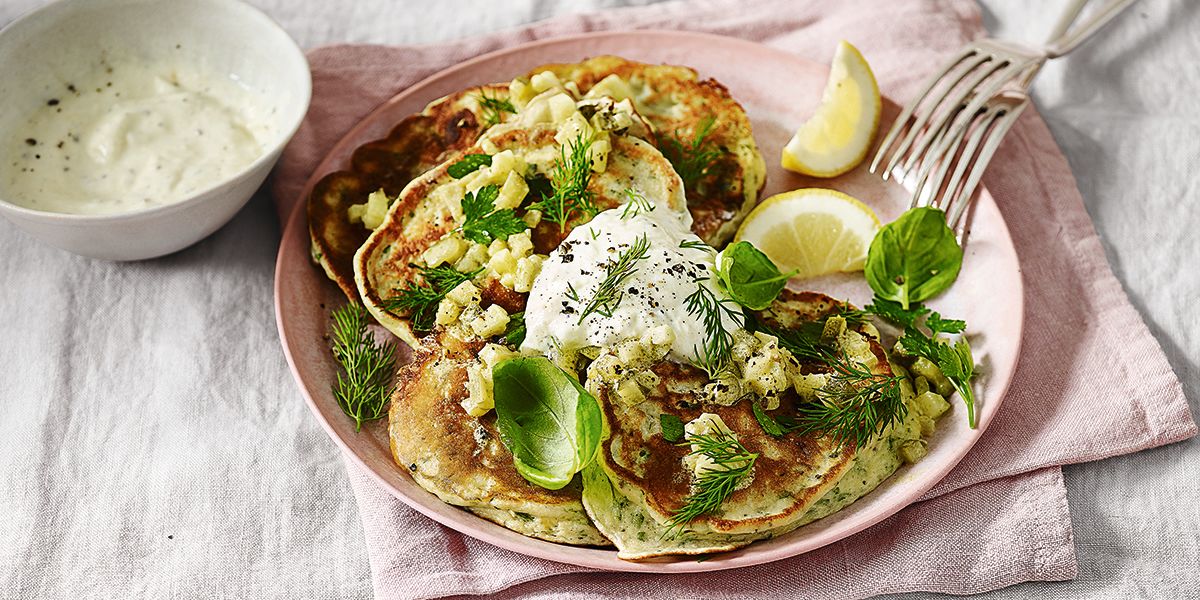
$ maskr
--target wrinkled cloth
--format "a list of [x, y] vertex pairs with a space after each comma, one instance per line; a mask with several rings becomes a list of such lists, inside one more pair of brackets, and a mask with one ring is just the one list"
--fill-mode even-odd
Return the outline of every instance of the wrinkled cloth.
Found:
[[[550, 592], [570, 583], [572, 594], [592, 588], [614, 594], [669, 598], [694, 595], [861, 597], [910, 590], [972, 594], [1022, 581], [1068, 579], [1077, 574], [1069, 514], [1059, 466], [1133, 452], [1189, 438], [1197, 432], [1179, 381], [1111, 271], [1066, 162], [1042, 120], [1032, 109], [1018, 123], [984, 179], [1011, 229], [1025, 280], [1026, 320], [1022, 354], [1016, 376], [998, 418], [960, 465], [918, 503], [887, 521], [831, 547], [768, 566], [707, 575], [701, 588], [695, 576], [583, 575], [584, 569], [530, 558], [491, 547], [437, 525], [382, 493], [348, 461], [363, 518], [376, 595], [389, 598], [420, 598], [459, 594]], [[518, 29], [435, 46], [393, 47], [344, 45], [309, 52], [314, 75], [314, 107], [282, 160], [273, 190], [282, 216], [290, 211], [307, 176], [337, 139], [381, 102], [426, 76], [469, 57], [524, 42], [569, 33], [627, 28], [692, 29], [752, 39], [819, 61], [828, 61], [838, 39], [848, 38], [868, 57], [884, 95], [906, 99], [928, 73], [912, 65], [931, 65], [983, 31], [978, 12], [970, 2], [867, 2], [830, 6], [825, 2], [725, 1], [673, 4], [561, 18]], [[780, 570], [798, 575], [780, 582], [763, 575]], [[878, 572], [903, 573], [903, 577], [874, 578]]]
[[[372, 588], [372, 573], [410, 574], [433, 594], [498, 586], [450, 587], [451, 568], [437, 581], [415, 575], [441, 557], [451, 556], [456, 569], [475, 568], [470, 560], [504, 555], [502, 551], [448, 535], [413, 513], [343, 465], [340, 454], [297, 394], [274, 328], [271, 287], [280, 229], [269, 196], [262, 192], [222, 230], [191, 248], [158, 260], [121, 264], [87, 260], [44, 246], [0, 218], [0, 310], [5, 316], [0, 350], [0, 598], [387, 598]], [[1113, 268], [1196, 403], [1200, 396], [1200, 327], [1196, 327], [1194, 300], [1200, 298], [1200, 271], [1191, 267], [1200, 252], [1194, 166], [1200, 158], [1200, 71], [1188, 67], [1200, 53], [1200, 3], [1183, 0], [1140, 2], [1075, 53], [1049, 63], [1033, 88], [1038, 108], [1069, 161]], [[1063, 468], [1079, 570], [1072, 582], [1018, 584], [985, 595], [1000, 598], [1190, 598], [1200, 586], [1200, 477], [1200, 437], [1161, 448]], [[419, 5], [391, 0], [249, 0], [269, 13], [305, 48], [332, 43], [420, 44], [472, 37], [556, 15], [648, 2], [644, 0], [509, 0], [497, 11], [494, 0], [463, 0]], [[991, 484], [983, 483], [916, 505], [888, 522], [936, 501], [959, 498], [986, 506], [972, 526], [979, 536], [955, 537], [935, 559], [959, 561], [1003, 551], [1004, 531], [1067, 523], [1043, 507], [1027, 528], [992, 516], [1012, 495], [964, 496]], [[569, 574], [541, 578], [534, 571], [496, 595], [503, 597], [646, 597], [661, 579], [629, 581], [620, 575]], [[1036, 42], [1048, 33], [1066, 0], [982, 0], [984, 23], [997, 37]], [[854, 579], [832, 597], [871, 593], [870, 581], [899, 578], [903, 589], [952, 589], [909, 580], [912, 574], [882, 560], [901, 547], [898, 540], [881, 547], [877, 557], [845, 556]], [[740, 593], [705, 588], [709, 575], [696, 575], [671, 585], [678, 597], [745, 597], [812, 571], [781, 564]], [[1041, 542], [1059, 549], [1063, 531], [1051, 528], [1043, 537], [1028, 535], [1011, 572], [1002, 566], [963, 591], [999, 587], [1024, 578]], [[377, 532], [410, 534], [418, 553], [396, 535], [390, 552], [367, 553], [359, 507], [387, 522]], [[732, 31], [738, 23], [763, 19], [757, 10], [734, 10], [707, 23]], [[0, 1], [0, 26], [46, 0]], [[973, 11], [958, 4], [933, 3], [921, 10]], [[833, 49], [813, 44], [813, 60], [826, 60]], [[1047, 552], [1045, 565], [1063, 565], [1070, 559]], [[962, 562], [937, 563], [951, 579]], [[1052, 487], [1024, 497], [1063, 497]], [[953, 44], [941, 44], [927, 56], [934, 61]], [[1069, 577], [1047, 569], [1040, 580]], [[1101, 411], [1112, 395], [1100, 394], [1095, 401]], [[1051, 176], [1070, 178], [1060, 163]]]

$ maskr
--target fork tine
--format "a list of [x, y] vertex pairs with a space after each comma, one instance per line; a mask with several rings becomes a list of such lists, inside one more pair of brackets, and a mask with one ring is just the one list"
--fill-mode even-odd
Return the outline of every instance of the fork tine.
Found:
[[960, 156], [960, 160], [956, 161], [954, 171], [945, 189], [945, 195], [949, 201], [947, 206], [948, 220], [952, 208], [959, 205], [962, 195], [957, 193], [960, 184], [980, 145], [986, 134], [996, 120], [1012, 108], [1004, 103], [1000, 103], [988, 110], [984, 116], [970, 133], [967, 143]]
[[982, 111], [968, 113], [964, 110], [959, 116], [966, 115], [964, 120], [968, 122], [967, 127], [956, 128], [942, 139], [936, 147], [935, 153], [942, 157], [935, 175], [929, 180], [931, 193], [938, 196], [940, 200], [937, 205], [948, 213], [951, 208], [954, 198], [949, 189], [939, 195], [951, 166], [962, 162], [958, 154], [967, 132], [971, 130], [970, 123], [979, 122], [981, 113], [987, 115]]
[[[1010, 62], [1008, 67], [999, 72], [998, 76], [994, 77], [991, 82], [981, 89], [974, 90], [975, 94], [965, 109], [968, 113], [975, 113], [997, 94], [1002, 87], [1034, 63], [1030, 59], [1016, 62]], [[959, 134], [958, 128], [965, 127], [966, 123], [959, 123], [951, 133], [952, 137]], [[926, 148], [921, 148], [913, 151], [917, 153], [924, 152]], [[906, 170], [911, 167], [907, 164], [902, 168]]]
[[[997, 80], [1002, 82], [1010, 79], [1014, 64], [1007, 58], [981, 67], [976, 72], [956, 93], [947, 96], [942, 102], [942, 106], [957, 106], [966, 102], [968, 98], [972, 98], [980, 104], [991, 96], [991, 91], [985, 94], [976, 90], [985, 80], [999, 72], [1003, 73]], [[901, 169], [906, 171], [912, 168], [917, 158], [927, 150], [932, 142], [932, 136], [924, 135], [915, 145]], [[942, 126], [950, 119], [950, 111], [944, 109], [927, 131], [933, 131]], [[968, 104], [968, 112], [972, 113], [980, 107]], [[927, 115], [932, 116], [933, 110]]]
[[[932, 148], [920, 156], [918, 163], [914, 167], [917, 172], [916, 184], [914, 188], [912, 201], [910, 207], [927, 205], [935, 206], [939, 204], [937, 195], [938, 187], [926, 188], [930, 176], [938, 165], [952, 159], [952, 156], [947, 156], [944, 150], [949, 133], [951, 129], [950, 124], [962, 118], [965, 113], [962, 112], [964, 107], [960, 104], [949, 111], [954, 113], [953, 118], [941, 126], [936, 132], [932, 132], [932, 136], [935, 140]], [[929, 194], [923, 194], [926, 190]]]
[[[898, 163], [906, 157], [918, 156], [920, 152], [914, 153], [909, 152], [913, 142], [925, 129], [926, 124], [941, 106], [955, 106], [961, 102], [961, 97], [970, 91], [978, 82], [973, 82], [964, 88], [959, 87], [961, 83], [970, 74], [982, 68], [986, 71], [985, 65], [992, 60], [992, 55], [976, 50], [977, 54], [974, 60], [967, 61], [968, 66], [955, 76], [952, 81], [948, 77], [942, 78], [949, 83], [942, 91], [942, 96], [925, 109], [914, 113], [914, 117], [911, 124], [905, 123], [908, 127], [903, 139], [892, 154], [886, 167], [882, 173], [882, 177], [886, 180]], [[953, 103], [948, 103], [947, 99], [957, 89], [966, 89]], [[937, 132], [936, 126], [930, 126], [929, 131]], [[912, 168], [910, 163], [903, 171], [907, 171]]]
[[976, 51], [972, 46], [962, 48], [957, 55], [947, 62], [943, 69], [927, 78], [923, 89], [904, 107], [881, 144], [872, 162], [869, 171], [874, 173], [885, 155], [888, 148], [895, 139], [916, 108], [942, 78], [947, 73]]
[[1029, 103], [1026, 99], [1014, 107], [997, 120], [973, 164], [961, 195], [964, 200], [960, 202], [961, 208], [957, 209], [948, 221], [951, 228], [956, 229], [966, 209], [973, 201], [975, 189], [982, 178], [983, 174], [996, 150], [1013, 124]]

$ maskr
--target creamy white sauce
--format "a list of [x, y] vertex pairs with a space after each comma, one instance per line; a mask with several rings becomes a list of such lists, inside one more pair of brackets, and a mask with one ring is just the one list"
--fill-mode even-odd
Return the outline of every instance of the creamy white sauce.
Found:
[[[707, 336], [701, 316], [689, 313], [685, 300], [702, 284], [720, 299], [727, 298], [717, 288], [712, 276], [715, 254], [709, 247], [683, 249], [681, 242], [699, 243], [700, 239], [690, 231], [690, 215], [669, 210], [664, 202], [655, 202], [656, 210], [623, 217], [627, 209], [620, 207], [602, 212], [587, 224], [575, 228], [561, 245], [549, 255], [532, 287], [526, 309], [527, 335], [521, 348], [550, 355], [558, 351], [592, 346], [605, 347], [627, 339], [638, 338], [651, 329], [665, 324], [676, 334], [668, 357], [679, 362], [692, 362], [703, 349]], [[643, 236], [650, 242], [646, 258], [635, 262], [635, 271], [621, 287], [621, 297], [610, 317], [593, 311], [580, 321], [580, 314], [606, 278], [606, 268]], [[740, 323], [722, 312], [722, 321], [728, 332], [740, 328]], [[572, 288], [580, 301], [572, 301]]]
[[173, 203], [210, 187], [245, 168], [263, 153], [264, 146], [273, 134], [264, 99], [227, 78], [168, 64], [118, 63], [99, 70], [88, 77], [62, 83], [61, 89], [48, 91], [45, 103], [29, 116], [24, 127], [9, 140], [0, 169], [3, 199], [32, 209], [75, 214], [114, 214]]

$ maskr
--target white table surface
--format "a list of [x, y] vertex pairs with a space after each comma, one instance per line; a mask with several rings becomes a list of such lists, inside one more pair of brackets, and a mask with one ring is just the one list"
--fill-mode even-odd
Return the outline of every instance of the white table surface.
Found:
[[[261, 192], [228, 226], [197, 246], [159, 260], [130, 264], [97, 263], [42, 246], [0, 220], [0, 310], [5, 322], [0, 354], [0, 535], [0, 597], [371, 597], [369, 573], [357, 511], [338, 454], [300, 400], [279, 348], [270, 296], [279, 227], [268, 197]], [[1195, 305], [1200, 299], [1200, 193], [1195, 172], [1200, 155], [1200, 1], [1142, 0], [1092, 42], [1044, 69], [1034, 89], [1037, 105], [1069, 160], [1114, 269], [1182, 379], [1194, 412], [1200, 413], [1200, 323]], [[999, 598], [1200, 597], [1200, 441], [1191, 442], [1065, 469], [1080, 567], [1078, 581], [1022, 584], [990, 594]], [[472, 35], [560, 14], [642, 2], [620, 0], [516, 1], [502, 11], [486, 9], [492, 2], [252, 0], [279, 21], [304, 47], [336, 42], [421, 43]], [[1047, 35], [1064, 0], [983, 0], [985, 24], [997, 36], [1033, 42]], [[44, 0], [0, 0], [1, 25]]]

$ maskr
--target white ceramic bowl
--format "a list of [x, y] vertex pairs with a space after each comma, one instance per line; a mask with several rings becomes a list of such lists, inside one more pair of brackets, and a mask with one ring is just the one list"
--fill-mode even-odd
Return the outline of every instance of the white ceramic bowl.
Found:
[[0, 214], [44, 242], [80, 255], [113, 260], [138, 260], [169, 254], [203, 239], [231, 220], [260, 186], [305, 115], [311, 95], [311, 78], [305, 55], [280, 27], [260, 11], [238, 0], [59, 0], [21, 18], [0, 31], [0, 135], [0, 147], [5, 147], [23, 120], [45, 101], [46, 81], [68, 81], [95, 68], [97, 57], [104, 55], [150, 60], [170, 52], [181, 62], [221, 77], [230, 77], [266, 99], [273, 139], [265, 142], [262, 155], [239, 172], [177, 203], [113, 215], [77, 215], [32, 210], [4, 200], [5, 191], [0, 187]]

